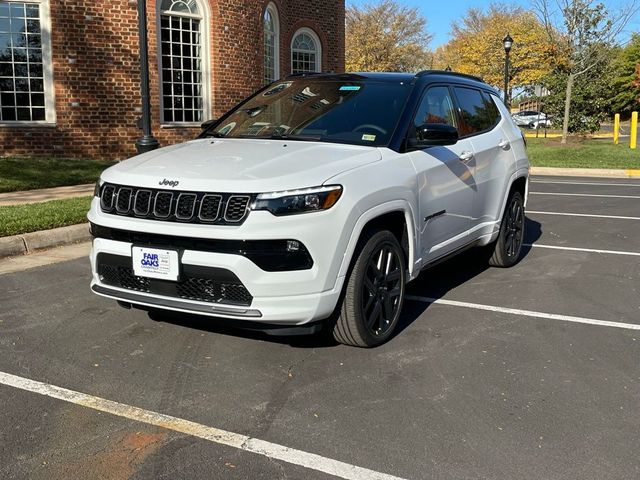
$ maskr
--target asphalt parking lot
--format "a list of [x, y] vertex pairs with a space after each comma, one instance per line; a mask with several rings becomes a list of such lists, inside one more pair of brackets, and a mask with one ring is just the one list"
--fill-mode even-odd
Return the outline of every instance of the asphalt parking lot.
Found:
[[210, 319], [180, 316], [159, 321], [140, 311], [128, 311], [90, 293], [88, 259], [81, 258], [0, 276], [0, 478], [13, 479], [178, 479], [326, 479], [640, 479], [640, 180], [537, 177], [532, 180], [528, 206], [526, 252], [520, 264], [508, 270], [486, 268], [474, 250], [422, 274], [410, 287], [399, 334], [380, 348], [365, 350], [335, 345], [316, 337], [276, 338], [227, 329]]

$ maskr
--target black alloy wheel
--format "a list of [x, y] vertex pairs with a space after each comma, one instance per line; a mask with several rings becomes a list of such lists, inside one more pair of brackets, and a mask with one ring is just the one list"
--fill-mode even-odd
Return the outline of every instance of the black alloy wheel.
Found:
[[504, 212], [499, 234], [497, 240], [488, 246], [491, 255], [489, 260], [489, 264], [496, 267], [510, 267], [516, 264], [519, 260], [523, 245], [525, 226], [525, 210], [522, 195], [517, 191], [513, 191], [510, 195]]
[[343, 344], [361, 347], [373, 347], [381, 344], [392, 336], [401, 314], [406, 284], [406, 266], [405, 255], [395, 235], [387, 230], [377, 230], [363, 233], [353, 258], [351, 267], [346, 279], [342, 299], [332, 320], [331, 326], [334, 339]]
[[400, 296], [402, 292], [403, 283], [401, 279], [402, 272], [401, 265], [402, 261], [393, 245], [384, 244], [374, 251], [370, 257], [365, 270], [362, 292], [362, 312], [368, 332], [377, 337], [383, 336], [393, 324], [401, 305]]
[[505, 248], [506, 252], [509, 257], [518, 256], [522, 246], [524, 227], [524, 208], [521, 201], [513, 197], [508, 209], [507, 213], [507, 229], [505, 239]]

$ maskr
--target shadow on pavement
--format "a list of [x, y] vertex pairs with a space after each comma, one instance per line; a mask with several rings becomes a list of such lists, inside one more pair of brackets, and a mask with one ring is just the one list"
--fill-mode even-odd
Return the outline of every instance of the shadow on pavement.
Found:
[[[153, 311], [148, 313], [151, 319], [175, 324], [203, 331], [289, 345], [295, 348], [324, 348], [338, 345], [327, 332], [310, 335], [280, 335], [268, 334], [258, 330], [246, 329], [252, 324], [239, 322], [232, 322], [228, 320], [174, 312]], [[449, 291], [465, 283], [490, 268], [486, 251], [479, 248], [473, 248], [421, 273], [419, 277], [408, 285], [407, 294], [437, 299], [444, 297]], [[426, 311], [431, 304], [405, 301], [401, 318], [393, 338], [399, 335]], [[542, 224], [526, 217], [524, 244], [532, 244], [539, 239], [542, 233]], [[523, 245], [521, 260], [528, 255], [532, 247]]]

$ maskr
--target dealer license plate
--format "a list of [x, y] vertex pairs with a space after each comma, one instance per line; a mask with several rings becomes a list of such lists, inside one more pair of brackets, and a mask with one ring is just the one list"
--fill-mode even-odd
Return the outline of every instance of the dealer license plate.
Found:
[[134, 274], [138, 276], [166, 280], [177, 281], [179, 276], [179, 260], [178, 251], [132, 246], [132, 258]]

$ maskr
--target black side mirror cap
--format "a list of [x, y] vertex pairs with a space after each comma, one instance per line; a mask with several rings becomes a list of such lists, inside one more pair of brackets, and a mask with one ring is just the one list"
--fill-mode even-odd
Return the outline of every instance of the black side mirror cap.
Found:
[[415, 147], [440, 146], [453, 145], [458, 142], [459, 136], [458, 131], [454, 126], [443, 124], [433, 124], [424, 124], [416, 128], [416, 136], [411, 145]]
[[201, 124], [201, 128], [203, 131], [207, 129], [217, 122], [219, 120], [217, 119], [211, 119], [206, 121]]

